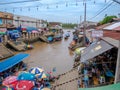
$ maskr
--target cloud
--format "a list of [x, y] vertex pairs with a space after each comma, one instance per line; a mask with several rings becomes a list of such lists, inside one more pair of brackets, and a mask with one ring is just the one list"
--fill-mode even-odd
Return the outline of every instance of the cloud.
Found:
[[[53, 21], [70, 22], [75, 22], [75, 23], [80, 21], [80, 16], [84, 17], [84, 9], [83, 2], [81, 0], [77, 0], [77, 6], [76, 4], [76, 0], [42, 0], [38, 2], [35, 2], [26, 3], [18, 4], [2, 5], [1, 4], [0, 9], [1, 11], [5, 11], [4, 10], [4, 8], [8, 8], [7, 11], [12, 13], [13, 12], [13, 8], [16, 7], [18, 7], [19, 8], [16, 8], [14, 14], [22, 15], [38, 18], [44, 19], [49, 21]], [[94, 3], [94, 0], [88, 0], [87, 3], [87, 20], [91, 17], [95, 16], [100, 10], [104, 8], [104, 6], [108, 5], [109, 2], [113, 2], [110, 0], [106, 0], [107, 1], [105, 4], [105, 0], [100, 0], [96, 0], [96, 3]], [[115, 3], [116, 4], [114, 4], [99, 15], [95, 18], [91, 20], [95, 21], [99, 21], [103, 18], [105, 14], [112, 15], [113, 15], [113, 12], [116, 16], [119, 12], [120, 5], [119, 7], [119, 5]], [[7, 2], [9, 1], [7, 0], [0, 0], [0, 2]], [[17, 0], [11, 0], [9, 2], [15, 1]], [[21, 11], [19, 7], [21, 7], [22, 7], [22, 11]], [[35, 6], [39, 6], [37, 11], [37, 7]], [[49, 6], [49, 9], [46, 8]], [[28, 10], [30, 7], [30, 11]], [[21, 1], [23, 0], [18, 0]], [[68, 6], [65, 5], [67, 4]], [[28, 6], [33, 6], [31, 7]], [[1, 9], [2, 7], [3, 9]]]

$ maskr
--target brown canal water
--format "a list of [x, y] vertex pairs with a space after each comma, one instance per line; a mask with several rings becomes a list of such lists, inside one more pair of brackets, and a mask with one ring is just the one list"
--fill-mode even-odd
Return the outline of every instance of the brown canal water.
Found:
[[[55, 75], [58, 75], [66, 72], [70, 70], [71, 68], [72, 70], [73, 64], [73, 54], [68, 48], [69, 45], [72, 40], [72, 31], [68, 33], [70, 33], [70, 36], [68, 40], [64, 40], [64, 39], [63, 37], [62, 41], [55, 42], [50, 44], [42, 42], [37, 42], [32, 45], [34, 45], [34, 49], [26, 51], [26, 53], [28, 53], [31, 55], [24, 61], [28, 64], [28, 68], [39, 66], [44, 68], [45, 71], [49, 72], [53, 70], [53, 68], [56, 68], [56, 71], [52, 73]], [[63, 36], [64, 38], [64, 34], [69, 32], [66, 31], [68, 30], [64, 30], [64, 32]]]

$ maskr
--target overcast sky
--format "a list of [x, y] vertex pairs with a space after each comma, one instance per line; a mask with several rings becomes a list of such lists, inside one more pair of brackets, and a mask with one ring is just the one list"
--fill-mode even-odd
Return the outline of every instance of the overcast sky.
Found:
[[[80, 21], [80, 15], [82, 18], [82, 22], [84, 19], [84, 9], [83, 0], [42, 0], [31, 2], [22, 3], [6, 4], [1, 4], [1, 3], [8, 2], [25, 1], [29, 1], [27, 0], [0, 0], [0, 7], [0, 11], [5, 11], [13, 13], [18, 15], [22, 15], [31, 17], [43, 19], [49, 21], [61, 22], [68, 23], [79, 23]], [[113, 1], [111, 0], [86, 0], [87, 2], [87, 12], [86, 17], [87, 15], [87, 20], [97, 22], [104, 18], [105, 14], [110, 15], [114, 15], [118, 16], [118, 13], [120, 13], [119, 7], [120, 9], [120, 4], [114, 3], [100, 14], [94, 18], [91, 19], [91, 17], [93, 17], [102, 9], [103, 9]], [[28, 0], [30, 1], [32, 0]]]

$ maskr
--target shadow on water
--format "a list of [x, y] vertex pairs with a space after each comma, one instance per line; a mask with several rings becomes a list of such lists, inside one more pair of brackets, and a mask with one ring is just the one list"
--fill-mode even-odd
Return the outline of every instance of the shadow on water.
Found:
[[[28, 64], [29, 68], [31, 67], [40, 66], [44, 68], [45, 70], [45, 71], [49, 72], [53, 70], [52, 69], [55, 67], [56, 68], [56, 72], [54, 72], [54, 75], [57, 75], [65, 72], [69, 70], [73, 67], [73, 53], [71, 51], [70, 52], [68, 48], [70, 41], [71, 43], [72, 37], [72, 32], [68, 32], [70, 33], [70, 38], [68, 40], [64, 40], [64, 39], [63, 37], [62, 41], [56, 42], [49, 44], [41, 42], [37, 42], [33, 44], [35, 48], [33, 50], [25, 51], [30, 54], [30, 57], [28, 59], [27, 58], [25, 62]], [[65, 33], [68, 31], [64, 30], [64, 34]], [[64, 35], [63, 36], [64, 38]]]

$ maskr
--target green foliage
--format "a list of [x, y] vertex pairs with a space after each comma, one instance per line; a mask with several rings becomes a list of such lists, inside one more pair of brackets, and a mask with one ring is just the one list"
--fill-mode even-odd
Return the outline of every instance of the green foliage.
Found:
[[65, 28], [73, 28], [77, 26], [77, 24], [67, 23], [62, 24], [62, 27]]
[[100, 23], [101, 24], [105, 24], [111, 22], [113, 18], [117, 18], [117, 16], [108, 16], [104, 18]]

